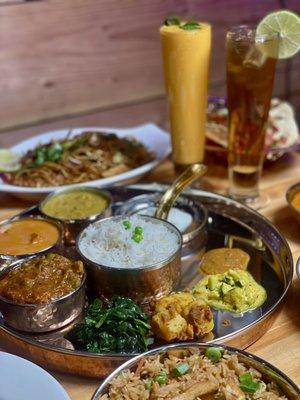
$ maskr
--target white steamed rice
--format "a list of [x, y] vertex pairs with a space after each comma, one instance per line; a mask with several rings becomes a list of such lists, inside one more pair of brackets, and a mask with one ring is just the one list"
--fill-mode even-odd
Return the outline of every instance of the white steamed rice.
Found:
[[[96, 263], [110, 267], [123, 268], [136, 268], [148, 266], [164, 260], [171, 256], [178, 248], [180, 240], [178, 234], [161, 221], [157, 220], [153, 220], [138, 215], [134, 215], [130, 217], [125, 217], [100, 221], [90, 225], [85, 231], [79, 244], [79, 249], [86, 258]], [[143, 238], [138, 244], [132, 239], [133, 231], [136, 226], [140, 227], [144, 230], [142, 234]], [[131, 229], [125, 230], [123, 223], [126, 219], [131, 222]]]

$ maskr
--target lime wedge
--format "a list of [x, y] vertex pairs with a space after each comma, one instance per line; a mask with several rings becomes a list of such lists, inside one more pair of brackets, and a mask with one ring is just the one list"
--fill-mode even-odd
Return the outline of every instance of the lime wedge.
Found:
[[11, 172], [16, 171], [21, 168], [20, 160], [22, 156], [21, 154], [12, 151], [7, 149], [0, 149], [0, 171], [3, 172]]
[[300, 47], [300, 18], [297, 14], [287, 10], [280, 10], [271, 13], [264, 17], [257, 27], [256, 32], [257, 35], [268, 35], [276, 33], [279, 33], [280, 40], [279, 43], [279, 47], [278, 58], [281, 59], [289, 58], [295, 55], [299, 51]]

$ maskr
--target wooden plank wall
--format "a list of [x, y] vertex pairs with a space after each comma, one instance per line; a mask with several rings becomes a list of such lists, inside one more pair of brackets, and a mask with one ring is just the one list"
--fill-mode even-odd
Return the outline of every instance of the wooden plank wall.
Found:
[[[243, 23], [256, 23], [267, 13], [281, 7], [283, 0], [125, 0], [40, 0], [20, 3], [16, 2], [0, 4], [0, 130], [5, 131], [16, 127], [78, 114], [112, 109], [151, 100], [160, 102], [164, 95], [158, 27], [167, 15], [179, 15], [183, 17], [193, 17], [212, 22], [214, 30], [210, 90], [211, 94], [225, 94], [224, 47], [225, 32], [231, 25]], [[288, 62], [279, 61], [275, 89], [275, 94], [282, 97], [287, 96], [296, 108], [300, 110], [300, 56]], [[300, 0], [285, 0], [287, 8], [300, 12]]]

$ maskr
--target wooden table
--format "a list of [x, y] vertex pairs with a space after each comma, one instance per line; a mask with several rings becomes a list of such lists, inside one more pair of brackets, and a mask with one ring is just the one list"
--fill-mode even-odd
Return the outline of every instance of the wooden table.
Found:
[[[300, 281], [295, 278], [286, 299], [284, 305], [271, 329], [260, 338], [257, 342], [250, 346], [248, 350], [274, 364], [300, 385], [300, 320], [299, 316], [300, 286]], [[265, 165], [264, 172], [261, 183], [261, 189], [270, 196], [271, 202], [262, 212], [270, 221], [276, 225], [289, 242], [295, 261], [300, 255], [300, 225], [295, 219], [286, 205], [285, 194], [288, 187], [300, 180], [300, 153], [293, 153], [276, 162]], [[73, 377], [52, 373], [66, 389], [72, 400], [89, 400], [100, 381]], [[203, 182], [204, 189], [219, 191], [225, 190], [227, 185], [227, 169], [224, 160], [208, 157], [207, 161], [209, 171]], [[7, 195], [0, 195], [0, 219], [14, 215], [30, 205], [29, 204]], [[171, 161], [167, 160], [145, 177], [145, 181], [171, 182], [175, 176]], [[12, 141], [11, 136], [8, 142], [17, 141], [17, 136]], [[2, 343], [3, 349], [6, 343]]]

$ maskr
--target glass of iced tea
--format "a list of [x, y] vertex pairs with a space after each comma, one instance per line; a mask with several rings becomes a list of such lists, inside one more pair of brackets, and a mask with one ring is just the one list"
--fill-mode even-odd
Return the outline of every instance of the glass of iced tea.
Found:
[[264, 157], [265, 131], [271, 100], [276, 64], [276, 60], [278, 56], [279, 37], [277, 33], [270, 35], [257, 35], [255, 28], [244, 25], [232, 28], [227, 34], [226, 41], [227, 75], [227, 96], [229, 115], [229, 146], [228, 150], [229, 178], [229, 195], [238, 200], [246, 202], [255, 208], [261, 208], [267, 199], [259, 194], [259, 183]]

